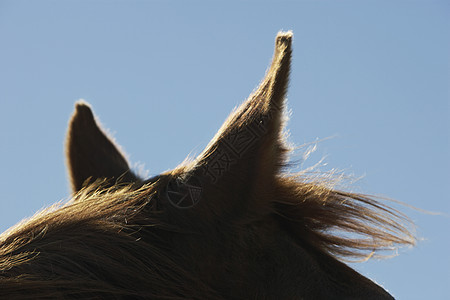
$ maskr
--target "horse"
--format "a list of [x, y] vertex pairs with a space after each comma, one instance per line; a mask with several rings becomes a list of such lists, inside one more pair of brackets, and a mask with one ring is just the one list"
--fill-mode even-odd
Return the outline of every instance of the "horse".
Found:
[[132, 170], [119, 146], [101, 127], [87, 102], [79, 101], [69, 123], [66, 142], [66, 158], [72, 193], [69, 202], [55, 204], [11, 228], [0, 236], [0, 299], [324, 299], [394, 299], [384, 288], [350, 268], [345, 262], [352, 258], [369, 258], [397, 246], [412, 245], [416, 241], [408, 226], [406, 216], [371, 196], [336, 189], [333, 175], [313, 176], [307, 171], [293, 172], [289, 170], [289, 155], [292, 150], [285, 135], [286, 111], [285, 97], [289, 80], [293, 32], [278, 32], [272, 62], [259, 86], [242, 105], [233, 111], [207, 146], [196, 158], [185, 161], [174, 169], [144, 180]]

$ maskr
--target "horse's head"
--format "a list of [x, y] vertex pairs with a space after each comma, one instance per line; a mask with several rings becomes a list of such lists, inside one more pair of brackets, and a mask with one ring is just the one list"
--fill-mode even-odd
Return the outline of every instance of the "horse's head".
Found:
[[[203, 152], [195, 159], [151, 179], [143, 179], [134, 174], [116, 144], [100, 129], [88, 104], [80, 101], [70, 122], [67, 141], [67, 159], [74, 197], [68, 204], [42, 213], [4, 234], [0, 250], [0, 287], [13, 298], [77, 297], [134, 298], [245, 299], [341, 299], [345, 298], [390, 299], [390, 295], [380, 287], [339, 261], [337, 257], [359, 256], [389, 247], [394, 243], [407, 244], [413, 242], [411, 235], [398, 221], [398, 215], [367, 196], [337, 191], [323, 183], [308, 179], [305, 174], [290, 175], [284, 171], [289, 150], [283, 132], [285, 99], [290, 67], [292, 34], [288, 32], [277, 35], [273, 61], [258, 89], [237, 109], [233, 112]], [[340, 236], [335, 230], [361, 234], [360, 238]]]

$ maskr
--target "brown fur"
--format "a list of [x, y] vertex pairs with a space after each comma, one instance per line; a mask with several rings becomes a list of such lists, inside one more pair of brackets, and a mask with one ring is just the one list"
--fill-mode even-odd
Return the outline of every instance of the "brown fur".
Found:
[[[338, 260], [343, 258], [368, 257], [397, 245], [414, 244], [414, 237], [402, 223], [407, 222], [405, 217], [368, 196], [335, 190], [331, 177], [324, 177], [320, 180], [309, 177], [306, 173], [290, 174], [284, 171], [288, 150], [283, 136], [284, 102], [289, 73], [292, 33], [280, 33], [277, 37], [273, 62], [260, 86], [241, 107], [231, 115], [205, 150], [199, 157], [157, 177], [144, 181], [131, 173], [124, 157], [110, 139], [98, 128], [88, 104], [78, 103], [69, 127], [67, 149], [69, 169], [74, 195], [70, 202], [51, 207], [0, 235], [0, 298], [11, 299], [100, 299], [349, 299], [392, 299], [386, 291]], [[170, 199], [169, 192], [179, 192], [189, 184], [196, 185], [200, 200], [189, 206], [179, 207]]]
[[110, 185], [119, 182], [126, 182], [130, 183], [135, 182], [137, 178], [130, 169], [127, 161], [121, 152], [111, 139], [98, 127], [93, 114], [88, 104], [80, 100], [76, 106], [76, 110], [70, 121], [67, 136], [66, 155], [68, 162], [69, 177], [71, 180], [72, 189], [76, 191], [98, 178], [106, 178], [110, 179]]

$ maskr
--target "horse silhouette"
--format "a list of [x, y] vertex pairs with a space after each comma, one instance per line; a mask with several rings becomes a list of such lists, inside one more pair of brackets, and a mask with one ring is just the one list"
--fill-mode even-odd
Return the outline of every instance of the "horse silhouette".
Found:
[[143, 179], [134, 173], [116, 144], [98, 125], [90, 107], [86, 102], [78, 101], [69, 125], [66, 144], [67, 162], [73, 195], [69, 202], [55, 205], [16, 225], [0, 236], [0, 299], [309, 299], [392, 299], [391, 295], [378, 285], [341, 262], [350, 258], [366, 258], [401, 245], [414, 244], [414, 238], [405, 224], [407, 218], [370, 196], [337, 190], [332, 177], [309, 176], [308, 172], [290, 173], [287, 169], [289, 148], [283, 130], [286, 122], [285, 99], [289, 76], [292, 46], [292, 32], [280, 32], [276, 38], [272, 63], [260, 85], [241, 106], [232, 113], [215, 136], [199, 156], [153, 178]]

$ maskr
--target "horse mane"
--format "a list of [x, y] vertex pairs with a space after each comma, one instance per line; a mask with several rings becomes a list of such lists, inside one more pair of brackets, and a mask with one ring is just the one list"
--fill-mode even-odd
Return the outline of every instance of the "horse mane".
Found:
[[[31, 300], [38, 294], [47, 297], [59, 297], [70, 295], [78, 298], [88, 294], [146, 297], [157, 297], [161, 299], [177, 299], [172, 296], [179, 295], [179, 299], [186, 298], [199, 299], [208, 294], [210, 299], [220, 298], [214, 291], [191, 276], [178, 262], [184, 260], [165, 247], [164, 240], [144, 229], [148, 226], [170, 235], [184, 230], [163, 219], [155, 201], [159, 189], [166, 183], [159, 181], [136, 189], [133, 185], [103, 188], [101, 183], [95, 183], [84, 188], [65, 204], [58, 204], [44, 210], [0, 235], [0, 270], [14, 269], [17, 276], [0, 277], [2, 291], [14, 298], [14, 293], [20, 287], [20, 291], [29, 290]], [[414, 236], [403, 223], [411, 223], [404, 215], [366, 195], [335, 190], [330, 185], [331, 175], [321, 179], [300, 173], [277, 175], [276, 192], [279, 196], [272, 202], [272, 213], [277, 215], [284, 228], [303, 245], [341, 260], [351, 258], [368, 258], [381, 252], [395, 250], [395, 245], [414, 245]], [[73, 272], [74, 278], [69, 281], [62, 280], [39, 280], [36, 275], [56, 272]], [[94, 276], [94, 282], [76, 276], [77, 269]], [[89, 273], [92, 264], [99, 268], [101, 276]], [[143, 288], [150, 278], [154, 294]], [[164, 295], [166, 286], [179, 289]], [[182, 172], [182, 167], [172, 171], [169, 177]], [[101, 243], [107, 239], [112, 249], [105, 248]], [[92, 245], [84, 250], [79, 242]], [[140, 273], [137, 277], [136, 270]]]
[[[184, 270], [171, 249], [160, 238], [144, 229], [151, 226], [154, 230], [164, 231], [166, 236], [177, 232], [177, 227], [162, 220], [154, 199], [161, 182], [150, 183], [136, 189], [133, 185], [103, 188], [109, 184], [105, 182], [96, 182], [84, 188], [67, 203], [60, 203], [43, 210], [0, 235], [0, 282], [2, 293], [8, 295], [8, 299], [28, 299], [23, 295], [28, 293], [29, 299], [52, 298], [83, 298], [95, 295], [108, 298], [135, 297], [166, 299], [201, 299], [206, 296], [211, 299], [220, 299], [218, 295], [202, 282], [197, 280]], [[58, 278], [51, 280], [40, 279], [40, 274], [67, 274], [69, 281]], [[95, 274], [91, 273], [92, 267], [99, 271]], [[104, 241], [108, 241], [109, 248], [104, 246]], [[79, 273], [87, 274], [88, 278], [80, 276]], [[2, 273], [8, 271], [7, 276]]]
[[412, 221], [399, 211], [378, 200], [373, 196], [357, 193], [343, 191], [333, 188], [339, 180], [334, 174], [329, 173], [311, 176], [305, 173], [300, 173], [280, 177], [277, 183], [277, 192], [279, 196], [274, 202], [274, 213], [279, 215], [287, 230], [307, 244], [340, 260], [349, 261], [357, 261], [366, 260], [372, 257], [384, 258], [395, 254], [399, 246], [415, 245], [415, 236], [412, 230], [413, 225]]

